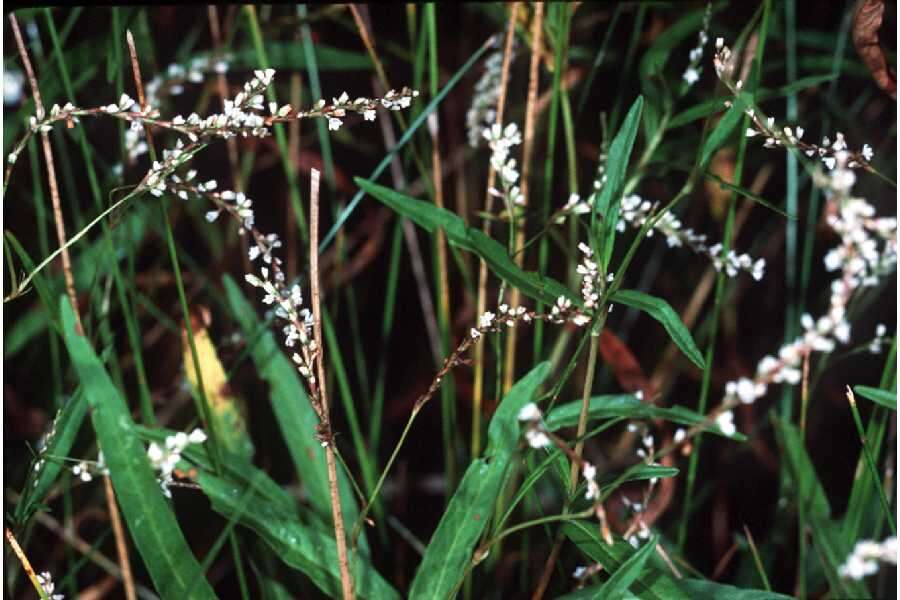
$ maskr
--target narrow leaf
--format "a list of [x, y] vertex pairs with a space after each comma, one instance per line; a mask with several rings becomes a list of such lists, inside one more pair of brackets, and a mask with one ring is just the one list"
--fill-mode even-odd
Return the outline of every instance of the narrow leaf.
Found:
[[855, 393], [875, 403], [890, 409], [896, 411], [896, 402], [897, 396], [896, 392], [867, 386], [858, 385], [853, 387]]
[[450, 598], [467, 564], [472, 560], [475, 545], [482, 534], [493, 512], [494, 505], [500, 493], [507, 469], [519, 440], [519, 427], [517, 415], [522, 406], [529, 402], [549, 372], [549, 363], [545, 362], [537, 366], [511, 388], [492, 417], [488, 432], [488, 444], [483, 457], [475, 460], [470, 464], [438, 525], [418, 568], [409, 593], [409, 598]]
[[662, 324], [672, 340], [692, 363], [701, 369], [705, 369], [705, 361], [700, 351], [696, 345], [690, 333], [672, 307], [663, 299], [634, 290], [618, 290], [613, 294], [611, 301], [616, 302], [642, 310]]
[[[666, 408], [658, 407], [640, 400], [634, 394], [622, 394], [620, 395], [604, 395], [592, 397], [589, 402], [588, 418], [592, 420], [597, 419], [625, 418], [632, 419], [662, 419], [689, 426], [699, 425], [706, 421], [706, 416], [681, 406]], [[545, 416], [545, 423], [549, 430], [555, 431], [564, 427], [571, 427], [578, 423], [582, 402], [578, 400], [557, 406]], [[739, 433], [727, 436], [713, 423], [708, 432], [739, 441], [745, 441], [747, 437]]]
[[600, 588], [598, 597], [613, 600], [620, 600], [628, 593], [628, 589], [638, 577], [650, 555], [654, 552], [659, 539], [658, 535], [650, 539], [622, 564]]
[[611, 145], [605, 171], [606, 180], [599, 194], [591, 202], [596, 218], [602, 219], [602, 264], [608, 266], [614, 245], [621, 198], [621, 192], [640, 121], [644, 102], [643, 97], [639, 96], [629, 110]]
[[561, 296], [568, 298], [575, 304], [581, 306], [583, 301], [562, 284], [548, 277], [543, 277], [537, 273], [524, 271], [512, 261], [503, 246], [476, 228], [467, 228], [462, 219], [453, 213], [429, 203], [415, 199], [367, 180], [357, 177], [354, 182], [364, 191], [396, 212], [406, 217], [430, 233], [435, 233], [438, 228], [443, 228], [450, 244], [474, 253], [483, 259], [493, 273], [531, 298], [552, 305]]
[[76, 333], [74, 313], [67, 299], [61, 296], [60, 307], [65, 343], [91, 408], [91, 416], [100, 447], [104, 454], [116, 496], [131, 535], [158, 592], [162, 598], [182, 599], [187, 597], [190, 589], [190, 598], [212, 598], [216, 597], [188, 546], [170, 506], [165, 500], [134, 426], [129, 409], [85, 337]]
[[[599, 528], [596, 522], [580, 520], [567, 523], [562, 527], [562, 531], [577, 547], [594, 561], [601, 563], [607, 571], [613, 572], [619, 569], [634, 553], [634, 549], [626, 542], [617, 539], [613, 545], [609, 545], [600, 537]], [[688, 600], [693, 597], [685, 594], [673, 578], [651, 566], [646, 566], [638, 578], [633, 581], [632, 592], [644, 600]]]

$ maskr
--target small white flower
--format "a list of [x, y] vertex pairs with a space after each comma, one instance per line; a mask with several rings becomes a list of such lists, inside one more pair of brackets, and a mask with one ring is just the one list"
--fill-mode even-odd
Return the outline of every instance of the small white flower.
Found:
[[520, 421], [536, 421], [542, 418], [542, 414], [538, 406], [534, 402], [524, 405], [519, 412], [517, 418]]
[[329, 130], [334, 131], [339, 130], [342, 124], [341, 119], [335, 118], [328, 118], [328, 126]]
[[734, 435], [736, 432], [736, 428], [733, 421], [735, 419], [732, 411], [728, 410], [721, 413], [716, 419], [716, 423], [719, 428], [725, 435], [730, 436]]

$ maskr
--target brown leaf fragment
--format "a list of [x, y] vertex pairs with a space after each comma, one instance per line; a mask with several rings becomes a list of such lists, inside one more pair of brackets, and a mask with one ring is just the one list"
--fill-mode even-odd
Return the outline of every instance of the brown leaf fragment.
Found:
[[870, 71], [877, 85], [889, 95], [892, 99], [896, 100], [896, 78], [895, 74], [888, 64], [886, 54], [879, 41], [878, 32], [882, 24], [885, 7], [884, 0], [858, 0], [856, 7], [853, 20], [852, 34], [854, 45], [862, 61]]

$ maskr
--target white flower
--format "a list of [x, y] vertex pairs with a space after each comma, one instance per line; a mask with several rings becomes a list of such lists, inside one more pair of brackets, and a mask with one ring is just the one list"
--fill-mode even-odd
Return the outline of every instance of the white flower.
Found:
[[866, 161], [871, 161], [874, 155], [874, 152], [872, 148], [869, 144], [864, 144], [861, 153]]
[[376, 111], [373, 109], [368, 109], [363, 112], [364, 119], [367, 121], [374, 121], [376, 118]]
[[64, 600], [64, 594], [55, 594], [55, 585], [49, 572], [43, 572], [36, 575], [36, 577], [44, 592], [49, 596], [51, 600]]
[[494, 313], [488, 311], [479, 317], [479, 328], [486, 328], [490, 327], [493, 323], [495, 317]]
[[16, 70], [4, 69], [3, 78], [3, 103], [6, 105], [15, 105], [21, 102], [23, 95], [22, 91], [25, 78], [23, 74]]
[[542, 414], [538, 406], [534, 402], [524, 405], [519, 412], [517, 418], [520, 421], [536, 421], [541, 419]]
[[682, 78], [688, 85], [692, 85], [700, 79], [700, 75], [697, 69], [693, 67], [688, 67], [684, 72]]
[[207, 437], [204, 431], [198, 428], [196, 428], [189, 434], [188, 438], [189, 442], [193, 444], [201, 444], [206, 441]]
[[552, 443], [548, 436], [541, 430], [537, 428], [531, 428], [526, 431], [525, 435], [526, 439], [531, 447], [537, 449], [550, 446]]
[[339, 130], [342, 124], [341, 119], [332, 117], [328, 119], [328, 127], [330, 131], [335, 131]]
[[716, 423], [719, 428], [725, 435], [730, 436], [734, 435], [736, 432], [736, 428], [733, 421], [735, 419], [732, 411], [728, 410], [721, 413], [716, 419]]

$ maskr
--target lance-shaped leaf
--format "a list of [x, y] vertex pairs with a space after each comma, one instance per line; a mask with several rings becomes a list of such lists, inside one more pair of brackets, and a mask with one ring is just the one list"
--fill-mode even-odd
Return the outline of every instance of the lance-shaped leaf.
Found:
[[678, 315], [666, 301], [660, 298], [634, 290], [618, 290], [612, 296], [611, 301], [616, 302], [642, 310], [662, 324], [672, 340], [691, 362], [701, 369], [705, 369], [705, 360], [687, 328], [683, 323]]
[[599, 193], [593, 196], [592, 204], [593, 212], [592, 223], [600, 222], [600, 234], [601, 261], [604, 266], [608, 266], [612, 252], [617, 229], [622, 192], [627, 168], [640, 122], [644, 100], [640, 95], [631, 107], [610, 146], [608, 158], [605, 167], [606, 179]]
[[[689, 426], [700, 425], [706, 421], [706, 416], [681, 406], [675, 406], [668, 408], [658, 407], [640, 400], [632, 394], [594, 396], [590, 399], [588, 416], [589, 420], [618, 418], [641, 419], [662, 419]], [[582, 402], [578, 400], [560, 405], [551, 410], [545, 418], [545, 424], [550, 431], [555, 431], [561, 428], [573, 426], [578, 423]], [[738, 441], [745, 441], [747, 437], [739, 433], [727, 435], [713, 422], [707, 431]]]
[[887, 408], [896, 411], [896, 400], [897, 396], [896, 392], [867, 386], [858, 385], [853, 387], [854, 392], [860, 396]]
[[488, 432], [488, 444], [483, 456], [470, 464], [463, 477], [429, 543], [410, 589], [409, 598], [450, 598], [473, 555], [476, 544], [488, 523], [505, 478], [507, 469], [519, 440], [518, 411], [527, 403], [531, 401], [538, 387], [546, 378], [550, 368], [545, 361], [537, 366], [511, 388], [492, 417]]
[[116, 496], [131, 535], [158, 592], [163, 599], [208, 598], [216, 597], [186, 542], [182, 532], [153, 472], [127, 406], [86, 338], [75, 331], [75, 315], [67, 298], [61, 297], [60, 306], [65, 344], [91, 408], [91, 417], [100, 448], [103, 452]]
[[443, 228], [449, 242], [453, 245], [476, 254], [484, 260], [493, 273], [531, 298], [551, 305], [561, 296], [568, 298], [577, 306], [583, 306], [581, 298], [559, 282], [551, 278], [542, 276], [537, 273], [524, 271], [513, 262], [502, 245], [476, 228], [467, 228], [461, 218], [453, 213], [426, 202], [415, 199], [388, 188], [358, 177], [354, 180], [360, 188], [398, 213], [406, 217], [430, 233], [435, 233], [438, 228]]
[[[562, 528], [563, 533], [583, 552], [594, 561], [603, 565], [606, 571], [614, 573], [620, 569], [635, 552], [631, 545], [619, 539], [609, 546], [600, 536], [599, 525], [595, 522], [577, 520], [565, 524]], [[668, 574], [656, 569], [651, 565], [643, 568], [639, 576], [630, 584], [630, 590], [642, 600], [686, 600], [690, 598]]]

